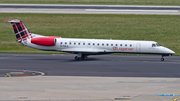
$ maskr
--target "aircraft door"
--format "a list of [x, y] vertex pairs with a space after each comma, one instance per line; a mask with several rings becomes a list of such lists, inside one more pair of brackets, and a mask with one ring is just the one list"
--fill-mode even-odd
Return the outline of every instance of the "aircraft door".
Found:
[[137, 43], [136, 48], [136, 52], [141, 52], [141, 44], [139, 43]]
[[90, 48], [91, 48], [91, 42], [88, 42], [87, 47]]

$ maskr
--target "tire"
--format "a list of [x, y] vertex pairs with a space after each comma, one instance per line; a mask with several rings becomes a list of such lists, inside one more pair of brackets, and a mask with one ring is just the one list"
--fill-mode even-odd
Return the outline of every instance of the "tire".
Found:
[[161, 58], [161, 61], [164, 61], [164, 58]]
[[80, 58], [79, 56], [78, 60], [82, 60], [81, 56]]
[[76, 56], [75, 55], [75, 60], [78, 61], [78, 57]]

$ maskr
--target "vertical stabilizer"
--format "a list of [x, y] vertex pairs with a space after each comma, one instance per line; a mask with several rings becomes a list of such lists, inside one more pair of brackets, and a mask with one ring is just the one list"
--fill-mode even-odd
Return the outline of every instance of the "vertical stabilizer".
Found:
[[21, 42], [26, 40], [32, 38], [32, 35], [23, 23], [23, 22], [19, 20], [15, 20], [7, 19], [7, 22], [10, 22], [12, 24], [17, 40], [17, 41], [21, 43]]

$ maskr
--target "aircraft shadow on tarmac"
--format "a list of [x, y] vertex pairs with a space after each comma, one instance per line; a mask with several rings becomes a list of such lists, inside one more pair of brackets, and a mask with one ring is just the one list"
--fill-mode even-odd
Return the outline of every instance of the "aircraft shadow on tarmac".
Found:
[[35, 58], [37, 59], [27, 59], [30, 60], [47, 61], [55, 61], [59, 60], [65, 62], [76, 62], [91, 61], [114, 61], [129, 62], [144, 62], [159, 63], [165, 63], [174, 62], [170, 60], [162, 61], [161, 61], [157, 59], [145, 59], [147, 60], [143, 59], [109, 59], [95, 58], [90, 58], [78, 61], [77, 61], [73, 59], [65, 58], [67, 59], [55, 58], [37, 58], [39, 59]]
[[[82, 61], [101, 61], [101, 59], [95, 58], [87, 58], [89, 59], [79, 60]], [[72, 59], [70, 60], [66, 60], [66, 62], [79, 62], [77, 61]]]
[[[39, 60], [46, 61], [54, 61], [61, 60], [65, 62], [77, 62], [79, 61], [75, 61], [77, 60], [66, 58], [68, 59], [55, 58], [37, 58], [39, 59], [35, 58], [37, 59], [27, 59], [30, 60], [36, 60], [41, 61]], [[103, 61], [101, 59], [95, 58], [87, 58], [89, 59], [80, 60], [79, 62], [82, 61]]]

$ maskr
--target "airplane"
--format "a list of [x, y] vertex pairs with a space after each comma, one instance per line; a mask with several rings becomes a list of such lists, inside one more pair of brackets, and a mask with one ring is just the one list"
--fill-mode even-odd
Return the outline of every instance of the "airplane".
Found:
[[156, 42], [154, 41], [145, 41], [129, 40], [125, 40], [99, 39], [88, 39], [68, 38], [64, 38], [56, 36], [44, 36], [32, 33], [27, 29], [23, 22], [17, 19], [13, 20], [11, 19], [7, 19], [6, 21], [11, 23], [13, 27], [17, 39], [16, 41], [26, 46], [37, 49], [41, 50], [50, 51], [59, 51], [66, 52], [74, 54], [77, 54], [74, 59], [78, 61], [79, 60], [83, 60], [87, 58], [87, 56], [92, 55], [98, 55], [114, 53], [124, 53], [143, 54], [155, 54], [160, 55], [162, 56], [161, 61], [164, 61], [164, 56], [173, 56], [171, 55], [176, 53], [175, 52], [167, 48], [162, 46]]

